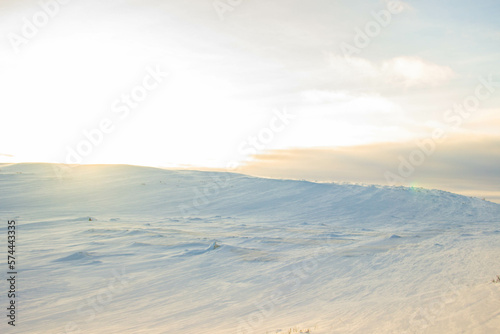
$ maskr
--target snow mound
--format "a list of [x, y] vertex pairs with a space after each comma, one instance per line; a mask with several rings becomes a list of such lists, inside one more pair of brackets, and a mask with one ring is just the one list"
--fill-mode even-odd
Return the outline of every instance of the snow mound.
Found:
[[77, 252], [62, 258], [56, 260], [56, 262], [72, 261], [76, 261], [87, 260], [91, 259], [94, 257], [90, 253], [82, 251], [83, 252]]
[[221, 247], [216, 241], [213, 241], [210, 245], [207, 250], [208, 251], [214, 250]]
[[[438, 190], [410, 191], [406, 188], [264, 179], [229, 173], [166, 170], [131, 166], [71, 166], [61, 175], [54, 175], [54, 168], [47, 164], [0, 165], [0, 218], [4, 221], [18, 216], [22, 257], [18, 268], [23, 271], [19, 294], [22, 298], [22, 326], [16, 327], [16, 334], [77, 332], [86, 333], [205, 333], [311, 333], [496, 333], [500, 327], [500, 285], [490, 281], [500, 273], [500, 205]], [[4, 323], [0, 323], [0, 333], [15, 333]]]

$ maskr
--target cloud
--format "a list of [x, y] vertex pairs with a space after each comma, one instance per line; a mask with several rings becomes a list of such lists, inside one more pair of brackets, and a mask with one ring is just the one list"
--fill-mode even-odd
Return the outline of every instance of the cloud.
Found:
[[334, 90], [308, 90], [301, 93], [302, 101], [309, 105], [313, 104], [314, 105], [328, 104], [335, 105], [338, 110], [346, 109], [347, 112], [351, 113], [355, 113], [359, 112], [364, 113], [369, 113], [379, 109], [385, 112], [395, 108], [394, 103], [378, 94], [356, 93], [342, 90], [338, 91]]
[[402, 84], [408, 87], [415, 86], [436, 86], [449, 80], [454, 76], [453, 70], [447, 66], [442, 66], [427, 62], [417, 57], [397, 57], [383, 63], [381, 67], [381, 72], [386, 78], [386, 79], [395, 84]]
[[367, 79], [374, 79], [380, 76], [380, 69], [373, 63], [363, 58], [357, 57], [345, 57], [341, 55], [329, 52], [326, 52], [325, 55], [329, 64], [329, 67], [333, 72], [334, 77], [339, 79], [344, 82], [361, 82]]
[[327, 90], [308, 90], [301, 93], [301, 102], [306, 105], [306, 113], [312, 117], [314, 115], [325, 117], [334, 116], [336, 122], [345, 121], [349, 121], [353, 124], [362, 124], [369, 123], [373, 125], [379, 124], [380, 125], [387, 124], [387, 118], [397, 118], [397, 115], [400, 111], [400, 107], [392, 101], [378, 94], [356, 93], [347, 91]]
[[326, 53], [328, 60], [330, 69], [333, 70], [334, 74], [347, 82], [356, 82], [366, 84], [368, 79], [372, 84], [387, 84], [395, 86], [415, 87], [424, 86], [438, 86], [448, 81], [456, 75], [450, 67], [435, 64], [424, 60], [418, 57], [397, 57], [384, 61], [379, 64], [370, 61], [360, 57], [346, 57], [336, 54]]
[[[400, 0], [398, 0], [396, 1], [400, 7], [401, 5], [404, 11], [410, 11], [415, 9], [408, 3]], [[389, 3], [394, 2], [395, 2], [395, 0], [383, 0], [382, 2], [386, 4], [386, 7]]]
[[[387, 185], [388, 183], [384, 175], [389, 170], [397, 175], [401, 157], [407, 160], [412, 151], [419, 150], [418, 142], [406, 142], [404, 143], [382, 143], [357, 146], [334, 148], [311, 148], [278, 150], [256, 156], [238, 171], [245, 173], [258, 176], [326, 181], [358, 182]], [[486, 196], [494, 201], [500, 199], [498, 166], [500, 165], [500, 137], [472, 137], [467, 138], [461, 137], [450, 138], [443, 142], [435, 145], [435, 151], [425, 159], [424, 163], [415, 167], [415, 172], [400, 184], [408, 186], [415, 184], [428, 188], [436, 188], [481, 197]]]

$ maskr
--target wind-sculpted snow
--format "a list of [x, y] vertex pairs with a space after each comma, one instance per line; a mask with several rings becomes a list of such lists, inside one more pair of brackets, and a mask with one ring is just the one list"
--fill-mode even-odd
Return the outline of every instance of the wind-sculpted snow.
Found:
[[264, 179], [229, 173], [166, 170], [129, 166], [88, 166], [68, 167], [60, 174], [52, 164], [28, 164], [0, 165], [0, 180], [7, 191], [2, 192], [0, 208], [5, 210], [40, 211], [56, 216], [76, 212], [82, 215], [81, 219], [86, 220], [92, 215], [116, 213], [123, 215], [151, 214], [172, 217], [199, 217], [216, 215], [250, 217], [319, 221], [348, 219], [363, 224], [362, 220], [367, 219], [378, 221], [390, 220], [438, 220], [442, 217], [467, 222], [473, 219], [484, 221], [498, 216], [500, 206], [480, 199], [462, 196], [438, 190], [414, 188], [315, 183], [303, 181]]
[[[166, 170], [128, 166], [84, 166], [65, 168], [62, 174], [57, 166], [48, 164], [0, 165], [0, 212], [2, 220], [16, 219], [19, 230], [19, 325], [13, 330], [2, 320], [0, 327], [2, 333], [284, 333], [303, 331], [313, 333], [494, 333], [499, 330], [500, 284], [490, 283], [500, 272], [500, 205], [438, 190], [264, 179], [226, 173]], [[3, 237], [0, 247], [7, 248]]]

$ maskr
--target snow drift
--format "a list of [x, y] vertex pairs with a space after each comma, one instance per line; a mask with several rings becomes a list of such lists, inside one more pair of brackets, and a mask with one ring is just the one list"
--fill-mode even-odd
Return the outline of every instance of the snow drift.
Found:
[[443, 191], [414, 188], [315, 183], [302, 181], [264, 179], [229, 173], [167, 170], [120, 165], [71, 167], [48, 164], [0, 164], [0, 213], [2, 220], [16, 219], [19, 227], [20, 325], [14, 330], [3, 321], [0, 325], [2, 333], [285, 333], [296, 331], [315, 333], [491, 333], [499, 330], [500, 285], [490, 282], [500, 271], [500, 205]]

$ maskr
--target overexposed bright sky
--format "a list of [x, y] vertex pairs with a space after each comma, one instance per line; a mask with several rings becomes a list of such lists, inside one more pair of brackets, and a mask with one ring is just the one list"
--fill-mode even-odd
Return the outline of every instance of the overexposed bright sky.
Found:
[[[46, 0], [48, 7], [44, 10], [37, 0], [0, 1], [0, 26], [3, 37], [0, 42], [0, 161], [76, 162], [71, 152], [81, 151], [79, 163], [123, 163], [140, 165], [182, 167], [187, 166], [224, 168], [231, 162], [243, 163], [253, 155], [273, 150], [320, 147], [342, 147], [390, 142], [407, 142], [429, 137], [435, 128], [442, 128], [457, 137], [497, 135], [500, 124], [500, 88], [485, 100], [473, 115], [454, 129], [444, 117], [445, 111], [474, 93], [480, 77], [500, 81], [500, 28], [497, 15], [500, 5], [497, 1], [400, 1], [401, 9], [369, 37], [369, 42], [346, 58], [343, 52], [346, 44], [355, 46], [358, 29], [364, 30], [376, 21], [373, 14], [388, 10], [388, 1], [277, 0], [232, 2], [206, 0], [172, 1], [68, 1], [64, 4]], [[150, 70], [159, 70], [169, 74], [125, 115], [115, 111], [122, 98], [142, 84]], [[103, 120], [111, 122], [112, 130], [88, 145], [81, 142], [90, 140], [84, 135], [98, 128]], [[293, 114], [289, 122], [277, 120], [277, 113]], [[53, 10], [47, 22], [43, 21], [45, 11]], [[35, 32], [28, 26], [35, 21]]]

